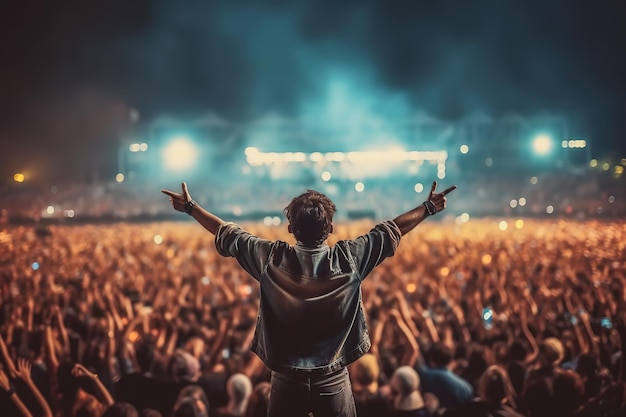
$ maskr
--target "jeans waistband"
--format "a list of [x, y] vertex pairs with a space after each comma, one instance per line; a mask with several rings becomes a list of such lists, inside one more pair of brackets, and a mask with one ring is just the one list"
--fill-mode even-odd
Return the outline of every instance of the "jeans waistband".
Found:
[[272, 376], [274, 376], [284, 380], [298, 382], [308, 382], [313, 383], [325, 381], [344, 374], [347, 373], [347, 368], [343, 367], [335, 371], [335, 369], [320, 373], [319, 372], [313, 373], [298, 371], [288, 372], [276, 371], [272, 371]]

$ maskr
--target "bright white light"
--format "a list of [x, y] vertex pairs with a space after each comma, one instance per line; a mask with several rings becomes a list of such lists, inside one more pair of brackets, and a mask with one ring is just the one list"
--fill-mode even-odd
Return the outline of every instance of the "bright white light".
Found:
[[361, 182], [357, 182], [355, 185], [355, 190], [358, 192], [362, 192], [364, 189], [365, 188], [363, 183]]
[[463, 154], [467, 154], [469, 152], [469, 148], [468, 145], [464, 144], [460, 146], [460, 152]]
[[74, 210], [69, 209], [64, 211], [64, 216], [69, 218], [73, 218], [75, 214]]
[[575, 140], [563, 141], [562, 144], [563, 147], [572, 148], [576, 148], [581, 149], [586, 147], [587, 145], [586, 140], [582, 139], [577, 139]]
[[141, 143], [140, 146], [140, 151], [145, 152], [148, 150], [148, 144], [146, 143]]
[[420, 193], [422, 192], [424, 188], [423, 184], [419, 183], [416, 183], [414, 187], [414, 189], [416, 193]]
[[438, 170], [437, 177], [440, 179], [444, 179], [446, 175], [445, 168], [445, 164], [439, 163], [438, 166]]
[[116, 182], [121, 183], [123, 182], [125, 178], [124, 176], [125, 175], [121, 173], [117, 173], [115, 179], [116, 177]]
[[53, 214], [55, 210], [53, 206], [51, 205], [49, 205], [46, 209], [47, 214]]
[[280, 217], [276, 216], [274, 216], [273, 218], [272, 216], [271, 224], [274, 226], [279, 226], [281, 224], [281, 220]]
[[511, 208], [516, 208], [518, 204], [517, 200], [513, 199], [514, 200], [511, 200], [509, 204]]
[[319, 152], [313, 152], [310, 156], [310, 160], [314, 162], [319, 162], [323, 160], [323, 157], [321, 153]]
[[538, 178], [535, 176], [534, 176], [530, 178], [530, 184], [535, 185], [538, 183]]
[[327, 161], [332, 162], [340, 162], [344, 161], [346, 157], [344, 153], [342, 152], [329, 152], [331, 153], [327, 153], [325, 157]]
[[153, 238], [154, 243], [158, 245], [160, 245], [163, 241], [162, 235], [156, 234]]
[[499, 225], [499, 229], [502, 231], [503, 231], [507, 230], [508, 226], [508, 224], [507, 222], [503, 220], [504, 221], [500, 221]]
[[468, 222], [470, 218], [470, 215], [467, 213], [462, 213], [460, 217], [463, 222]]
[[307, 159], [317, 163], [350, 161], [350, 162], [359, 164], [378, 163], [392, 163], [406, 161], [414, 161], [420, 163], [425, 161], [436, 162], [440, 165], [445, 166], [448, 155], [446, 151], [417, 151], [391, 150], [369, 151], [358, 152], [356, 151], [346, 153], [340, 152], [326, 152], [328, 153], [315, 152], [308, 154], [301, 152], [262, 152], [252, 146], [245, 149], [246, 160], [250, 165], [257, 166], [264, 164], [268, 165], [277, 163], [292, 162], [305, 162]]
[[549, 154], [553, 147], [553, 142], [552, 138], [548, 135], [544, 134], [538, 134], [533, 140], [532, 145], [533, 149], [536, 154], [541, 156]]
[[132, 152], [139, 152], [141, 149], [141, 145], [138, 143], [133, 143], [129, 146], [129, 150]]
[[270, 216], [265, 216], [263, 222], [265, 226], [271, 226], [272, 224], [272, 217]]
[[326, 182], [330, 180], [331, 178], [332, 177], [330, 172], [328, 171], [323, 171], [321, 175], [321, 179]]
[[524, 197], [522, 197], [518, 199], [519, 206], [525, 206], [527, 201], [526, 200]]
[[163, 150], [163, 157], [165, 168], [174, 171], [179, 171], [188, 169], [193, 167], [197, 160], [197, 153], [195, 147], [187, 137], [180, 136], [173, 139]]
[[546, 207], [546, 213], [548, 214], [552, 214], [554, 211], [554, 207], [551, 205], [550, 205]]

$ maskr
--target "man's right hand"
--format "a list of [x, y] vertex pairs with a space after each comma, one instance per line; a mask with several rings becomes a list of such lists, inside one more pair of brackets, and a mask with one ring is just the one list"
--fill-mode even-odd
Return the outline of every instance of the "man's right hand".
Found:
[[428, 197], [428, 201], [432, 202], [435, 208], [436, 212], [440, 212], [444, 210], [446, 206], [447, 200], [445, 196], [458, 187], [455, 185], [451, 186], [440, 193], [436, 193], [437, 182], [435, 180], [431, 187], [431, 189]]
[[185, 203], [191, 201], [191, 197], [188, 191], [186, 183], [182, 181], [182, 193], [177, 193], [164, 189], [161, 190], [161, 192], [169, 196], [172, 203], [174, 209], [181, 212], [185, 212]]

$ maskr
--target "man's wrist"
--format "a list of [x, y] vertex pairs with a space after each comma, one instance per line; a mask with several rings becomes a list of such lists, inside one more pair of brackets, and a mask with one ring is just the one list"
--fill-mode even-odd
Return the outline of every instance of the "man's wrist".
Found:
[[193, 209], [197, 204], [195, 200], [191, 199], [184, 204], [184, 210], [188, 215], [192, 215]]
[[437, 213], [436, 207], [432, 201], [428, 200], [423, 203], [423, 204], [425, 208], [427, 215], [433, 215]]

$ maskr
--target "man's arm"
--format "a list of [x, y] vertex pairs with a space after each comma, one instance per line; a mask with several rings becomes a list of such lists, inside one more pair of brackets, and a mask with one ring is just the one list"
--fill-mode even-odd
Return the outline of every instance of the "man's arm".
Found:
[[435, 193], [437, 182], [435, 181], [432, 185], [427, 201], [411, 210], [398, 216], [393, 220], [400, 230], [402, 235], [404, 235], [412, 230], [428, 216], [444, 210], [446, 206], [446, 195], [458, 187], [455, 185], [450, 187], [440, 193]]
[[224, 221], [212, 213], [198, 205], [191, 197], [187, 189], [187, 185], [184, 181], [182, 184], [182, 193], [177, 193], [164, 189], [160, 191], [169, 196], [175, 210], [182, 212], [186, 212], [192, 216], [195, 220], [207, 230], [213, 234], [215, 234], [220, 225], [224, 223]]

